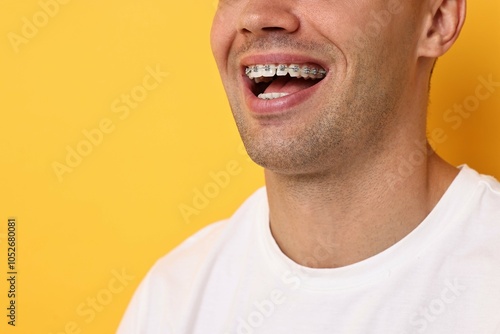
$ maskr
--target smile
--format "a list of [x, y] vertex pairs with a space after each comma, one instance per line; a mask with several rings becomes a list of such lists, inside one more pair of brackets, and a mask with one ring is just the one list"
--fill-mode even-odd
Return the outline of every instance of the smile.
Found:
[[246, 76], [253, 81], [252, 91], [259, 99], [266, 100], [278, 99], [298, 92], [311, 87], [323, 79], [326, 75], [328, 71], [318, 65], [308, 64], [260, 64], [245, 67], [245, 72]]

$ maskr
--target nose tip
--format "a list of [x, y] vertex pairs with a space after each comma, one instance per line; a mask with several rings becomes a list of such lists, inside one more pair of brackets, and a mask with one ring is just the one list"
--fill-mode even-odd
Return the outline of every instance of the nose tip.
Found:
[[293, 33], [300, 27], [300, 22], [297, 16], [292, 11], [289, 0], [284, 1], [278, 0], [275, 1], [271, 0], [249, 0], [241, 15], [239, 27], [239, 31], [243, 33], [258, 35], [264, 35], [271, 32]]

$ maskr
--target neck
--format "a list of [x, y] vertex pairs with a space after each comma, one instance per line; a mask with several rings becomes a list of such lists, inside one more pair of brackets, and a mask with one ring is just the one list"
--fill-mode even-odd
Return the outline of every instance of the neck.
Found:
[[[443, 161], [426, 145], [420, 148], [408, 149], [410, 143], [402, 148], [387, 154], [380, 154], [368, 163], [357, 166], [351, 163], [347, 171], [339, 172], [340, 168], [334, 168], [335, 172], [325, 172], [314, 175], [285, 175], [266, 170], [265, 174], [270, 208], [271, 230], [278, 245], [289, 258], [302, 265], [315, 268], [336, 268], [359, 262], [381, 252], [398, 242], [418, 226], [432, 210], [457, 174], [457, 170]], [[419, 156], [419, 162], [415, 164], [409, 151]]]

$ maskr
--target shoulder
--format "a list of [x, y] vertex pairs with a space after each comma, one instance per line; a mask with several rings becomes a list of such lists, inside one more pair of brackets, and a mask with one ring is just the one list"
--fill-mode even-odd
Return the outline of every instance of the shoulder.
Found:
[[212, 224], [203, 228], [188, 238], [170, 252], [159, 259], [155, 263], [148, 274], [150, 280], [154, 281], [157, 280], [163, 282], [167, 279], [177, 281], [176, 276], [179, 276], [177, 280], [183, 280], [183, 276], [189, 275], [191, 273], [194, 275], [204, 261], [211, 254], [213, 249], [222, 242], [230, 220], [223, 220]]
[[267, 209], [267, 198], [265, 194], [265, 188], [261, 188], [248, 198], [230, 218], [208, 225], [187, 239], [168, 254], [158, 260], [143, 279], [130, 304], [120, 326], [120, 334], [124, 333], [149, 332], [144, 326], [151, 326], [151, 333], [172, 333], [172, 328], [177, 328], [178, 319], [183, 319], [189, 316], [190, 309], [195, 305], [212, 278], [227, 275], [241, 259], [248, 246], [254, 244], [258, 234], [255, 222], [259, 219], [257, 212]]
[[461, 167], [464, 174], [463, 183], [468, 182], [473, 186], [469, 188], [465, 187], [462, 189], [470, 189], [471, 193], [462, 195], [469, 196], [470, 206], [475, 213], [497, 214], [496, 215], [500, 214], [500, 183], [492, 176], [481, 174], [465, 165]]
[[449, 212], [453, 214], [452, 225], [459, 243], [456, 246], [462, 254], [467, 254], [471, 258], [476, 258], [475, 254], [481, 254], [482, 260], [490, 259], [495, 263], [500, 263], [500, 184], [496, 179], [491, 176], [481, 174], [467, 166], [462, 166], [460, 187], [456, 187], [454, 196], [463, 198], [463, 201], [455, 202], [456, 205], [451, 206], [447, 208]]
[[195, 271], [201, 269], [200, 267], [203, 263], [207, 262], [210, 257], [215, 257], [219, 258], [225, 252], [229, 250], [235, 252], [239, 246], [252, 236], [252, 231], [254, 231], [256, 226], [254, 222], [257, 218], [257, 212], [267, 206], [267, 198], [265, 192], [265, 188], [260, 188], [245, 201], [230, 218], [211, 224], [203, 228], [193, 235], [188, 238], [168, 254], [158, 260], [152, 270], [152, 274], [163, 274], [167, 271], [174, 270], [186, 274], [187, 271]]

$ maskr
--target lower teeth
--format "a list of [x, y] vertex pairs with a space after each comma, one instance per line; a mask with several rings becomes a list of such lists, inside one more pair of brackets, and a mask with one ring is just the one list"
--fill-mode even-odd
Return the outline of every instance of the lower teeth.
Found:
[[270, 100], [283, 97], [291, 94], [287, 93], [263, 93], [258, 95], [258, 98], [265, 100]]

